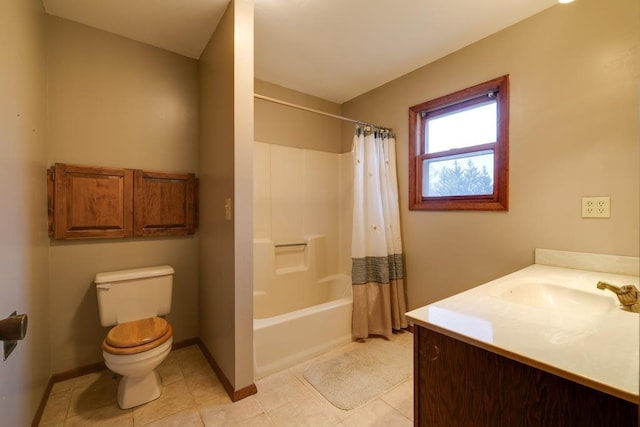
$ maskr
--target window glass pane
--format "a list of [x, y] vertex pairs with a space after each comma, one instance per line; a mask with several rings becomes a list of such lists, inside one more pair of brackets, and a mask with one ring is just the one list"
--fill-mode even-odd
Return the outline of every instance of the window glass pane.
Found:
[[422, 197], [477, 195], [488, 195], [493, 193], [494, 156], [493, 151], [483, 151], [481, 152], [424, 160], [423, 165], [423, 174]]
[[438, 116], [431, 119], [427, 115], [425, 153], [432, 153], [444, 151], [455, 148], [462, 148], [482, 144], [496, 142], [497, 136], [497, 102], [493, 100], [486, 103], [478, 104], [463, 110], [458, 110], [449, 114]]

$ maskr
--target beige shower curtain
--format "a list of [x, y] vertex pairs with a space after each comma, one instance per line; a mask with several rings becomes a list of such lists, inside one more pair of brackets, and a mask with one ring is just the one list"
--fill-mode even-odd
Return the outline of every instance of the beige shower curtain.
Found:
[[395, 138], [389, 130], [372, 128], [367, 126], [357, 126], [354, 137], [353, 170], [353, 188], [354, 198], [352, 244], [353, 322], [353, 334], [355, 338], [365, 338], [371, 335], [382, 335], [390, 339], [393, 329], [398, 330], [408, 326], [405, 316], [406, 308], [403, 275], [403, 260], [400, 230], [398, 191], [395, 152]]

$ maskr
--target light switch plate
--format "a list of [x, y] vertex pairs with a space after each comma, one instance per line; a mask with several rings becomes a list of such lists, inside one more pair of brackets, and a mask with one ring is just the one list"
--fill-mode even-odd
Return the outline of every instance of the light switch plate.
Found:
[[225, 202], [224, 206], [225, 212], [225, 220], [230, 221], [232, 220], [232, 202], [231, 198], [225, 198]]

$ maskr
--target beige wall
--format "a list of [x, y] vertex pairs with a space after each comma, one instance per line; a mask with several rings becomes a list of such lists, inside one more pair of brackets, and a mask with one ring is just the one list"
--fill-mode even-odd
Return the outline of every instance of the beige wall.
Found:
[[[252, 226], [253, 68], [253, 2], [246, 0], [234, 0], [230, 4], [200, 59], [200, 110], [201, 232], [200, 257], [201, 271], [199, 301], [200, 305], [200, 337], [236, 391], [253, 384]], [[225, 198], [232, 201], [231, 219], [225, 219]]]
[[6, 361], [0, 360], [0, 425], [13, 426], [30, 426], [50, 375], [49, 350], [49, 293], [47, 272], [46, 199], [45, 173], [46, 165], [45, 132], [45, 51], [44, 12], [40, 0], [8, 0], [0, 2], [0, 111], [0, 193], [2, 197], [0, 208], [0, 320], [15, 310], [29, 315], [27, 334]]
[[[337, 153], [341, 153], [341, 121], [333, 118], [285, 106], [264, 100], [255, 99], [255, 141], [307, 149]], [[255, 79], [255, 92], [261, 95], [337, 115], [341, 115], [341, 106], [335, 103], [260, 80]]]
[[240, 390], [253, 384], [253, 228], [253, 162], [254, 116], [254, 4], [253, 0], [233, 0], [235, 28], [234, 37], [234, 200], [233, 219], [234, 223], [235, 289], [235, 303], [236, 347], [235, 358], [236, 370], [233, 384], [236, 390]]
[[[47, 131], [48, 163], [60, 162], [87, 165], [122, 167], [171, 172], [198, 172], [198, 72], [197, 61], [105, 32], [56, 17], [48, 16], [47, 49]], [[106, 331], [98, 322], [96, 295], [92, 281], [96, 272], [169, 263], [175, 268], [172, 310], [168, 317], [174, 328], [174, 340], [179, 341], [198, 336], [198, 235], [185, 237], [75, 242], [51, 241], [49, 252], [50, 261], [51, 325], [51, 372], [56, 373], [103, 360], [100, 345]]]
[[[393, 127], [397, 134], [399, 183], [409, 306], [415, 308], [532, 264], [534, 248], [542, 248], [637, 256], [639, 251], [639, 168], [638, 97], [640, 42], [640, 3], [636, 0], [580, 0], [568, 5], [556, 5], [535, 16], [361, 96], [343, 105], [343, 114]], [[408, 108], [419, 103], [505, 74], [510, 74], [510, 208], [508, 212], [430, 212], [408, 211]], [[580, 205], [582, 196], [611, 196], [611, 219], [582, 219]], [[350, 144], [351, 134], [346, 130], [342, 141], [345, 151]]]

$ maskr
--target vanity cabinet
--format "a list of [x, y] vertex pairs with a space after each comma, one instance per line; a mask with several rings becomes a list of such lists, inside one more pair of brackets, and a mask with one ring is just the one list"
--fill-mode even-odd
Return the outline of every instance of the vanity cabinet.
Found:
[[120, 168], [112, 168], [72, 165], [57, 163], [47, 171], [49, 236], [58, 239], [93, 239], [160, 236], [194, 234], [197, 227], [197, 180], [193, 174], [162, 173]]
[[414, 417], [416, 426], [439, 426], [448, 427], [463, 426], [486, 427], [509, 426], [571, 426], [634, 427], [638, 425], [638, 405], [623, 399], [604, 393], [562, 377], [528, 365], [427, 328], [416, 325], [414, 329]]

